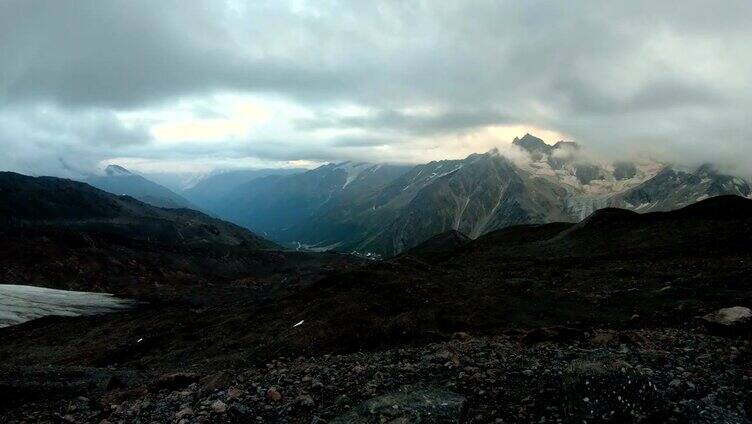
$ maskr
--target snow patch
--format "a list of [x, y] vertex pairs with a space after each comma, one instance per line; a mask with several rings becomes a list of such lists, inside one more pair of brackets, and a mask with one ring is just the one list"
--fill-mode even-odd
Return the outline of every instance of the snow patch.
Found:
[[362, 162], [360, 163], [344, 162], [335, 166], [334, 169], [346, 171], [346, 180], [342, 187], [342, 189], [346, 188], [349, 184], [356, 180], [361, 173], [372, 167], [372, 173], [382, 165], [372, 166], [372, 164]]
[[117, 298], [110, 294], [58, 290], [32, 286], [16, 285], [0, 285], [0, 327], [22, 323], [34, 319], [46, 316], [72, 316], [91, 315], [128, 309], [136, 305], [133, 301]]

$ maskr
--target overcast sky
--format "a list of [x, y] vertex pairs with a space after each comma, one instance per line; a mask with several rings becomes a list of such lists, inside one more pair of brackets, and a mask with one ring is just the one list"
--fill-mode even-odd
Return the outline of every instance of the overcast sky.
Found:
[[685, 163], [712, 161], [752, 173], [752, 2], [748, 0], [702, 1], [685, 0], [573, 1], [374, 1], [288, 1], [150, 0], [104, 1], [0, 0], [0, 169], [36, 174], [69, 175], [114, 162], [145, 172], [207, 171], [216, 168], [284, 166], [311, 166], [321, 162], [354, 159], [373, 161], [419, 162], [458, 157], [508, 144], [514, 136], [532, 132], [550, 142], [575, 139], [601, 155], [617, 157], [639, 154]]

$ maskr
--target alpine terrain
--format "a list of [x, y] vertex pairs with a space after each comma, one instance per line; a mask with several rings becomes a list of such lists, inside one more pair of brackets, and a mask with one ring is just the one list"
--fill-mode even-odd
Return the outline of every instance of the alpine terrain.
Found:
[[108, 165], [104, 170], [104, 175], [92, 176], [88, 177], [84, 181], [92, 186], [117, 195], [127, 195], [148, 204], [159, 207], [170, 208], [194, 208], [188, 200], [165, 187], [149, 180], [142, 176], [135, 174], [120, 166], [116, 165]]
[[579, 221], [598, 209], [606, 207], [619, 207], [639, 212], [668, 211], [717, 195], [732, 194], [749, 197], [752, 193], [749, 181], [716, 172], [710, 164], [694, 170], [681, 170], [650, 160], [630, 162], [603, 163], [590, 159], [577, 143], [560, 141], [552, 146], [527, 133], [512, 143], [523, 152], [522, 158], [511, 160], [497, 150], [471, 155], [461, 160], [446, 160], [410, 167], [357, 163], [330, 164], [301, 174], [261, 178], [238, 188], [228, 196], [224, 218], [245, 226], [278, 242], [311, 248], [328, 249], [378, 256], [393, 256], [447, 230], [456, 230], [472, 238], [513, 225]]

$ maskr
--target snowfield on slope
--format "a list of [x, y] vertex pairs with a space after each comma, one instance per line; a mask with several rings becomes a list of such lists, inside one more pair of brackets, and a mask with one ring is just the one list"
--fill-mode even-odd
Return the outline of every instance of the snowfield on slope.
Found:
[[110, 294], [69, 291], [22, 285], [8, 285], [0, 284], [0, 328], [21, 323], [45, 316], [72, 316], [91, 315], [128, 309], [134, 306], [135, 302], [129, 300], [117, 298]]

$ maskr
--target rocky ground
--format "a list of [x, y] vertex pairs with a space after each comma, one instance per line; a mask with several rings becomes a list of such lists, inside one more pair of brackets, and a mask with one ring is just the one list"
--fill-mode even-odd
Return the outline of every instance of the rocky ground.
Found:
[[[474, 338], [464, 333], [447, 342], [376, 352], [278, 359], [261, 367], [228, 370], [204, 375], [200, 373], [177, 373], [113, 379], [98, 394], [44, 402], [39, 399], [13, 407], [3, 414], [2, 422], [186, 423], [235, 422], [324, 423], [350, 412], [338, 422], [354, 422], [376, 410], [376, 422], [404, 422], [388, 420], [420, 413], [414, 402], [402, 407], [399, 400], [417, 393], [429, 400], [449, 395], [461, 400], [461, 407], [437, 411], [446, 421], [407, 421], [418, 422], [518, 423], [599, 422], [608, 417], [614, 422], [716, 422], [743, 423], [752, 410], [752, 345], [749, 340], [724, 338], [678, 330], [655, 330], [647, 331], [600, 331], [584, 334], [571, 334], [572, 340], [533, 342], [530, 336], [509, 335], [490, 338]], [[357, 408], [364, 401], [391, 394], [386, 408]]]
[[364, 423], [608, 422], [747, 423], [752, 414], [752, 249], [752, 200], [719, 199], [667, 214], [639, 215], [610, 210], [597, 213], [581, 223], [515, 227], [495, 232], [471, 242], [447, 236], [425, 248], [386, 260], [366, 263], [350, 256], [262, 251], [216, 246], [161, 246], [128, 241], [33, 234], [0, 240], [0, 264], [6, 276], [41, 281], [50, 287], [75, 288], [96, 281], [95, 288], [127, 293], [148, 302], [133, 310], [92, 317], [43, 318], [0, 330], [0, 422], [189, 423], [199, 422]]

